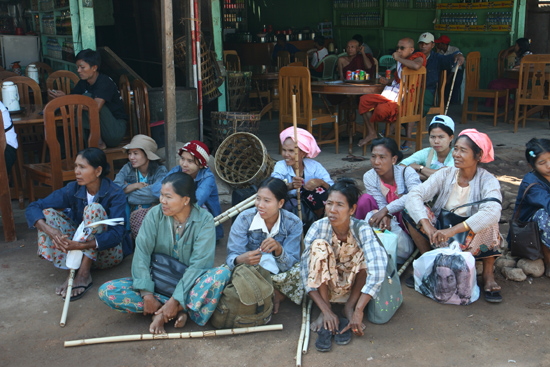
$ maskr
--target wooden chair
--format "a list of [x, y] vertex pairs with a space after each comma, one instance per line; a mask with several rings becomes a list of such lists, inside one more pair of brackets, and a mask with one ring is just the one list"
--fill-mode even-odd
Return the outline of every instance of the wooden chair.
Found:
[[516, 94], [515, 106], [514, 133], [517, 133], [518, 123], [520, 118], [519, 114], [521, 106], [523, 106], [523, 113], [521, 117], [523, 127], [525, 127], [526, 120], [529, 114], [527, 106], [550, 106], [550, 94], [549, 90], [550, 76], [550, 55], [527, 55], [522, 58], [519, 73], [519, 82]]
[[301, 52], [296, 52], [294, 57], [296, 62], [301, 62], [302, 64], [302, 66], [309, 67], [309, 61], [308, 56], [306, 52], [300, 51]]
[[[401, 74], [401, 80], [397, 102], [398, 106], [397, 120], [394, 123], [386, 121], [386, 137], [391, 137], [396, 141], [398, 146], [401, 146], [401, 140], [410, 141], [415, 141], [415, 151], [422, 149], [422, 138], [425, 128], [423, 114], [423, 103], [426, 84], [426, 70], [423, 66], [417, 71], [404, 67]], [[401, 126], [408, 123], [417, 123], [416, 130], [412, 137], [401, 137]], [[393, 135], [390, 134], [390, 125], [395, 123], [395, 127]], [[364, 138], [366, 134], [366, 129], [364, 129]]]
[[333, 80], [334, 78], [335, 69], [337, 64], [338, 58], [338, 56], [334, 55], [327, 55], [326, 57], [322, 59], [321, 64], [323, 64], [323, 72], [322, 77], [312, 77], [312, 79], [319, 80]]
[[[296, 89], [297, 103], [297, 123], [313, 134], [314, 127], [318, 127], [317, 134], [317, 141], [318, 145], [329, 144], [335, 143], [336, 147], [336, 154], [339, 150], [339, 145], [338, 123], [337, 114], [325, 114], [321, 112], [314, 112], [312, 106], [311, 83], [309, 70], [305, 67], [283, 67], [279, 72], [280, 111], [279, 112], [279, 130], [282, 131], [287, 126], [293, 124], [292, 105], [292, 96]], [[334, 134], [333, 138], [324, 138], [322, 128], [323, 124], [328, 124], [332, 125], [328, 134]]]
[[[46, 91], [46, 82], [47, 76], [51, 75], [53, 72], [53, 70], [51, 66], [43, 62], [37, 61], [38, 62], [34, 62], [30, 63], [33, 64], [37, 67], [39, 76], [39, 84], [42, 91]], [[28, 75], [28, 68], [27, 70], [27, 77]]]
[[288, 66], [290, 63], [290, 53], [287, 51], [279, 51], [277, 54], [277, 65], [279, 69], [279, 70], [283, 67]]
[[287, 65], [288, 66], [306, 66], [302, 63], [304, 62], [298, 61], [294, 61], [296, 62], [292, 62]]
[[[81, 79], [74, 73], [70, 71], [64, 70], [58, 70], [49, 75], [46, 81], [46, 85], [48, 90], [53, 89], [63, 91], [67, 95], [69, 95], [74, 87]], [[47, 98], [50, 100], [53, 98], [49, 97]]]
[[[0, 212], [2, 219], [4, 238], [6, 242], [16, 241], [15, 224], [9, 186], [9, 182], [7, 169], [5, 159], [4, 152], [7, 144], [4, 130], [3, 127], [0, 131], [0, 208]], [[0, 121], [2, 126], [4, 126], [2, 117], [0, 112]], [[13, 184], [17, 186], [17, 183]]]
[[[262, 117], [265, 113], [269, 113], [269, 120], [272, 121], [272, 114], [273, 104], [271, 100], [271, 92], [269, 88], [269, 81], [253, 80], [253, 87], [256, 90], [252, 90], [249, 94], [249, 99], [253, 99], [258, 98], [261, 110], [261, 115]], [[262, 98], [266, 99], [267, 103], [264, 105]]]
[[122, 74], [119, 79], [119, 88], [123, 102], [125, 112], [128, 116], [129, 120], [128, 121], [129, 133], [130, 137], [134, 137], [134, 128], [132, 108], [132, 104], [131, 95], [132, 93], [131, 88], [131, 84], [126, 74]]
[[503, 53], [508, 49], [504, 49], [499, 52], [498, 58], [497, 63], [498, 61], [498, 78], [500, 78], [504, 77], [505, 70], [510, 68], [511, 65], [514, 65], [516, 55], [515, 52], [509, 53], [504, 61], [502, 58]]
[[133, 83], [134, 99], [134, 104], [137, 127], [138, 131], [135, 133], [151, 136], [150, 123], [150, 112], [149, 105], [148, 92], [147, 87], [143, 81], [139, 79], [135, 79]]
[[[480, 52], [476, 51], [468, 53], [466, 60], [465, 71], [465, 87], [462, 120], [462, 124], [466, 123], [468, 115], [472, 115], [472, 120], [476, 120], [478, 115], [482, 115], [493, 116], [493, 125], [496, 126], [498, 117], [504, 116], [504, 121], [507, 121], [508, 107], [508, 102], [509, 94], [508, 90], [501, 90], [479, 89], [480, 72]], [[495, 100], [493, 112], [478, 112], [478, 98], [489, 98]], [[498, 101], [499, 97], [505, 97], [505, 105], [504, 112], [498, 115]], [[468, 110], [468, 97], [474, 97], [474, 107], [472, 111]]]
[[223, 55], [224, 63], [226, 70], [231, 71], [241, 71], [241, 67], [240, 58], [238, 55], [237, 51], [233, 50], [225, 50], [227, 51], [223, 51]]
[[[77, 153], [85, 148], [82, 124], [82, 115], [84, 111], [88, 111], [90, 126], [90, 131], [87, 147], [98, 147], [100, 136], [99, 111], [97, 102], [90, 97], [79, 95], [67, 95], [53, 100], [44, 107], [44, 125], [46, 142], [50, 153], [50, 162], [24, 165], [27, 176], [27, 186], [29, 190], [29, 202], [35, 201], [33, 180], [51, 186], [55, 190], [62, 188], [64, 182], [75, 180], [74, 163]], [[62, 126], [62, 141], [65, 153], [62, 160], [61, 146], [57, 134], [58, 126]], [[61, 112], [61, 117], [54, 114], [58, 108]]]
[[5, 71], [0, 71], [0, 81], [4, 81], [6, 79], [10, 77], [20, 76], [20, 75], [14, 72], [10, 71], [6, 71], [4, 70]]

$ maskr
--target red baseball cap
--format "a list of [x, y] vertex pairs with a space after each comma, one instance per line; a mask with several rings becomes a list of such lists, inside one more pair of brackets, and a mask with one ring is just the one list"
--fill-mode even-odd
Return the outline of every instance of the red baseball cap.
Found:
[[448, 36], [444, 35], [443, 35], [434, 41], [436, 43], [450, 44], [450, 38]]

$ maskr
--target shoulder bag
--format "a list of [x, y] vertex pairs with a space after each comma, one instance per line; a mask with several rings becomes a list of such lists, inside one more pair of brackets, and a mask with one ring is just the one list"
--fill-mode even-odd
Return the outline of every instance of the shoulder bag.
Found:
[[188, 266], [187, 266], [171, 256], [154, 252], [151, 256], [150, 272], [152, 280], [155, 284], [154, 291], [167, 297], [171, 297], [173, 294], [178, 283], [182, 278]]
[[510, 227], [510, 247], [512, 255], [531, 260], [536, 260], [542, 258], [542, 246], [538, 224], [537, 222], [533, 221], [523, 222], [519, 220], [521, 206], [530, 188], [538, 184], [536, 182], [529, 185], [526, 189], [512, 219], [509, 221]]
[[[384, 280], [377, 295], [371, 299], [367, 305], [367, 319], [371, 322], [377, 324], [383, 324], [389, 321], [403, 302], [403, 298], [400, 280], [394, 261], [385, 249], [373, 228], [373, 232], [379, 245], [383, 248], [387, 255], [388, 259]], [[359, 228], [362, 221], [356, 221], [354, 225], [355, 232], [358, 240]]]
[[[469, 217], [460, 216], [454, 213], [458, 209], [464, 207], [481, 204], [482, 203], [492, 201], [497, 202], [502, 205], [501, 201], [495, 198], [488, 198], [458, 206], [450, 210], [442, 209], [437, 219], [435, 227], [439, 230], [444, 229], [450, 228], [468, 219]], [[470, 230], [465, 232], [459, 233], [449, 239], [449, 243], [454, 240], [458, 241], [463, 246]]]

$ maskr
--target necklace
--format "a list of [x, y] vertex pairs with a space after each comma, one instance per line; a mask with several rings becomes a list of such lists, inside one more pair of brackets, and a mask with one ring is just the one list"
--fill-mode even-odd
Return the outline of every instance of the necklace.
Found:
[[187, 220], [187, 218], [181, 222], [177, 221], [174, 217], [174, 234], [176, 243], [179, 240], [183, 234], [185, 225]]

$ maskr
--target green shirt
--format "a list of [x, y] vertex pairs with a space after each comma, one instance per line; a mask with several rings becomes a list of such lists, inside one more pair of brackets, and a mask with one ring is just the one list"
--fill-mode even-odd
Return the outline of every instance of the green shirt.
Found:
[[[186, 299], [197, 278], [201, 276], [208, 270], [214, 268], [215, 247], [216, 237], [213, 216], [206, 210], [199, 207], [195, 204], [186, 223], [182, 237], [177, 242], [176, 247], [178, 255], [177, 259], [188, 267], [182, 278], [177, 285], [172, 297], [176, 300], [186, 309]], [[173, 217], [168, 217], [163, 214], [161, 205], [157, 205], [147, 213], [136, 239], [136, 247], [132, 264], [133, 289], [154, 292], [154, 283], [151, 278], [150, 270], [151, 253], [159, 253], [172, 256], [175, 241], [174, 234]]]
[[452, 156], [452, 148], [446, 158], [443, 164], [440, 163], [437, 158], [437, 153], [430, 147], [429, 147], [416, 152], [409, 157], [401, 161], [399, 164], [406, 166], [413, 164], [417, 164], [426, 166], [427, 159], [430, 151], [433, 151], [433, 155], [431, 163], [429, 168], [436, 170], [441, 168], [445, 166], [450, 167], [454, 167], [454, 160]]

